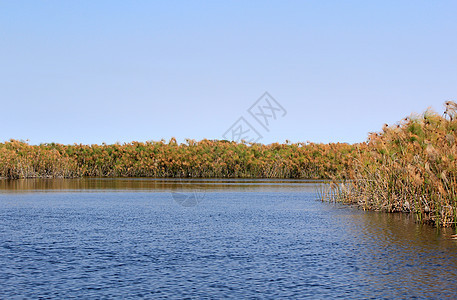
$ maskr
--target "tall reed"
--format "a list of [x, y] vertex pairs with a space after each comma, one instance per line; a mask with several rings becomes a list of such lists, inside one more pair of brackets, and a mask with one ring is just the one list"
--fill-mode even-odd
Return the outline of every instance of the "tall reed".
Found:
[[174, 138], [167, 142], [163, 141], [142, 143], [137, 142], [109, 145], [65, 145], [52, 143], [35, 146], [15, 140], [0, 144], [0, 177], [13, 178], [98, 176], [107, 177], [182, 177], [283, 178], [347, 178], [353, 175], [351, 165], [360, 150], [360, 145], [299, 143], [295, 144], [248, 144], [214, 140], [190, 141], [179, 145]]
[[448, 119], [430, 110], [421, 115], [411, 116], [392, 126], [384, 126], [381, 132], [369, 134], [366, 151], [360, 152], [360, 156], [354, 160], [354, 180], [349, 183], [345, 183], [346, 187], [338, 195], [338, 201], [349, 203], [356, 203], [365, 209], [373, 209], [391, 212], [413, 212], [420, 221], [431, 223], [437, 226], [455, 226], [457, 222], [457, 149], [456, 138], [457, 120], [452, 114]]

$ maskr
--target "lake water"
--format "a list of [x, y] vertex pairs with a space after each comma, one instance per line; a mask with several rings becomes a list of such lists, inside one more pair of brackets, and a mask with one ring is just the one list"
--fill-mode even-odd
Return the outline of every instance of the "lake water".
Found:
[[321, 183], [295, 180], [182, 180], [134, 179], [77, 179], [73, 180], [0, 180], [0, 298], [66, 298], [79, 297], [83, 299], [116, 298], [268, 298], [457, 298], [457, 240], [450, 240], [451, 232], [417, 224], [408, 216], [363, 211], [345, 206], [316, 201], [315, 187]]

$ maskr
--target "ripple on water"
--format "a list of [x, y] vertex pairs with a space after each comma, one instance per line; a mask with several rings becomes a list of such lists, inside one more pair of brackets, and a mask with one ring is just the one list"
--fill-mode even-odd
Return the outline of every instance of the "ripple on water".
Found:
[[456, 297], [457, 242], [446, 239], [433, 228], [416, 224], [405, 216], [367, 212], [315, 201], [316, 196], [309, 189], [260, 187], [240, 191], [233, 183], [231, 189], [208, 189], [203, 200], [193, 207], [182, 207], [165, 191], [133, 191], [34, 193], [0, 194], [0, 298], [77, 297], [89, 298], [112, 297], [196, 298], [285, 297], [399, 298]]

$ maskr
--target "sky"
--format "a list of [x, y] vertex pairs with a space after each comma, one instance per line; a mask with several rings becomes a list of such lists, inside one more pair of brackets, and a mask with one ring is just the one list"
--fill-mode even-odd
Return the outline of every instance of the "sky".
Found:
[[[230, 139], [225, 133], [235, 129], [247, 130], [235, 122], [241, 118], [262, 137], [257, 141], [266, 144], [274, 142], [344, 142], [353, 143], [365, 141], [369, 132], [380, 131], [384, 123], [393, 124], [414, 112], [421, 113], [429, 107], [442, 114], [444, 101], [457, 99], [457, 1], [168, 1], [0, 1], [0, 102], [1, 118], [0, 141], [12, 139], [27, 140], [32, 143], [94, 144], [169, 139], [174, 136], [180, 143], [187, 139]], [[269, 123], [266, 129], [261, 125], [262, 116], [249, 113], [248, 108], [262, 106]], [[260, 97], [266, 92], [273, 98], [267, 106]], [[278, 103], [284, 110], [274, 110]]]

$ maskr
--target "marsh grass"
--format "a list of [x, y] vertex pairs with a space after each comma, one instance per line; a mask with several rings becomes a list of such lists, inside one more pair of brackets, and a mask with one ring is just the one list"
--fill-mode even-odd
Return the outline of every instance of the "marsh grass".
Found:
[[167, 142], [163, 141], [142, 143], [137, 142], [109, 145], [70, 145], [54, 144], [30, 145], [24, 142], [13, 140], [0, 144], [0, 177], [11, 178], [62, 177], [72, 177], [87, 176], [110, 177], [207, 178], [215, 177], [222, 178], [299, 178], [320, 179], [333, 177], [348, 178], [353, 175], [350, 168], [352, 161], [358, 154], [360, 146], [337, 143], [331, 144], [299, 143], [295, 144], [274, 144], [266, 145], [204, 140], [198, 142], [191, 140], [179, 145], [174, 138]]
[[367, 145], [367, 149], [354, 160], [353, 170], [355, 175], [352, 181], [340, 184], [336, 187], [326, 187], [330, 190], [328, 200], [357, 204], [365, 209], [393, 212], [409, 212], [415, 214], [418, 221], [429, 223], [439, 226], [455, 226], [457, 222], [457, 151], [456, 137], [457, 121], [452, 110], [447, 109], [446, 114], [449, 118], [444, 117], [430, 110], [420, 115], [413, 115], [392, 126], [384, 126], [382, 131], [378, 133], [370, 133]]

